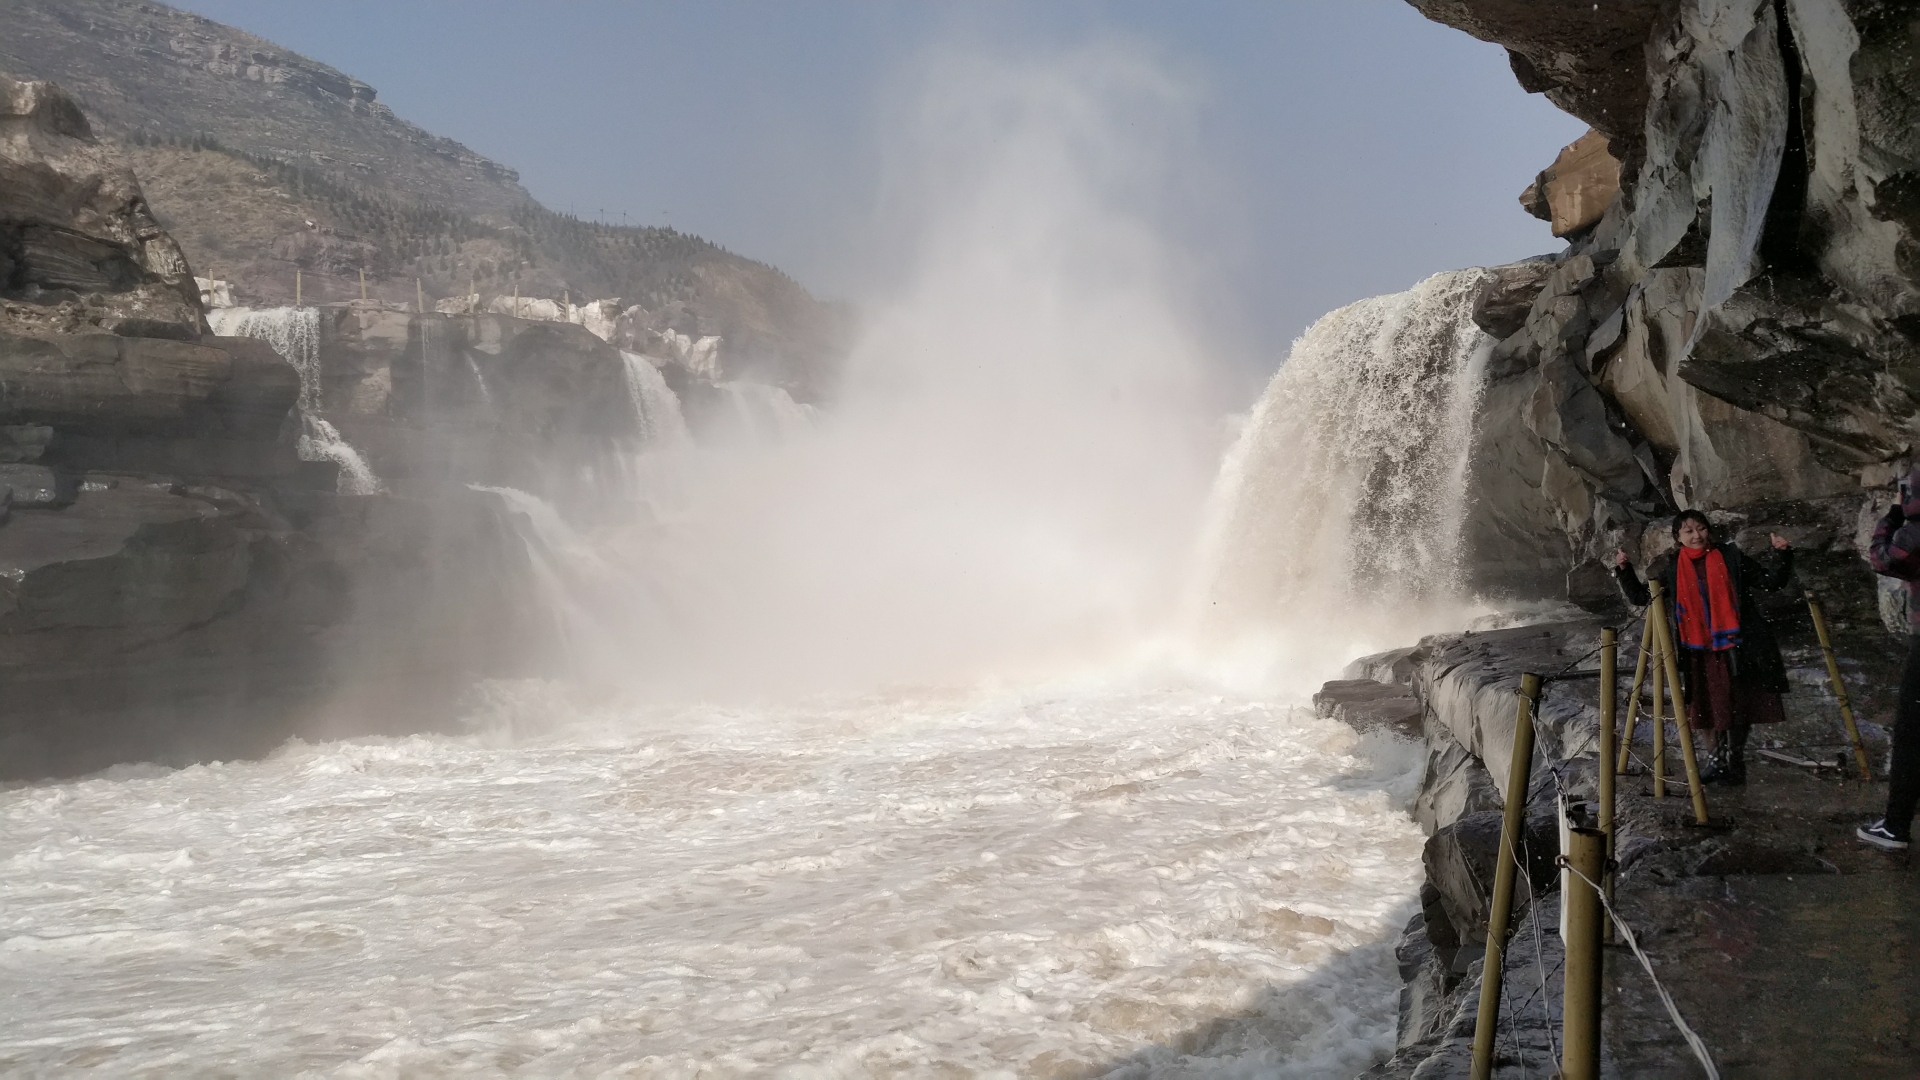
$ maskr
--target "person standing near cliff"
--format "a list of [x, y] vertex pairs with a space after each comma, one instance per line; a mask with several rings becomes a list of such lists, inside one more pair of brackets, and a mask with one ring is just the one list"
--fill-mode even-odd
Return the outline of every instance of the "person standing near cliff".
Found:
[[1913, 819], [1920, 800], [1920, 467], [1913, 469], [1901, 485], [1899, 498], [1877, 524], [1869, 549], [1869, 562], [1877, 573], [1903, 580], [1908, 597], [1909, 647], [1899, 687], [1893, 728], [1888, 800], [1885, 814], [1880, 820], [1857, 828], [1856, 835], [1863, 841], [1888, 850], [1906, 850], [1910, 845]]
[[[1732, 544], [1714, 543], [1711, 521], [1696, 509], [1677, 514], [1672, 527], [1678, 549], [1654, 560], [1647, 577], [1660, 582], [1671, 605], [1668, 611], [1689, 720], [1694, 729], [1711, 734], [1712, 744], [1701, 775], [1702, 782], [1741, 785], [1746, 782], [1744, 750], [1753, 724], [1783, 721], [1782, 695], [1789, 687], [1785, 666], [1775, 637], [1752, 595], [1755, 588], [1771, 590], [1783, 587], [1792, 575], [1792, 546], [1776, 533], [1769, 540], [1779, 555], [1771, 571]], [[1643, 607], [1651, 602], [1650, 589], [1635, 574], [1624, 550], [1615, 553], [1616, 575], [1628, 600]]]

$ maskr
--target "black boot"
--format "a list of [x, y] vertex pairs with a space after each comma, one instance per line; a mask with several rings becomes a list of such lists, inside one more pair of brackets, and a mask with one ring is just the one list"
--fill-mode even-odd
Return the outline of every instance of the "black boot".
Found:
[[1745, 751], [1752, 726], [1740, 722], [1721, 740], [1729, 744], [1727, 759], [1727, 784], [1734, 786], [1743, 786], [1747, 783]]
[[1715, 745], [1698, 764], [1699, 776], [1702, 783], [1709, 784], [1724, 783], [1727, 772], [1727, 740], [1723, 734], [1716, 739]]

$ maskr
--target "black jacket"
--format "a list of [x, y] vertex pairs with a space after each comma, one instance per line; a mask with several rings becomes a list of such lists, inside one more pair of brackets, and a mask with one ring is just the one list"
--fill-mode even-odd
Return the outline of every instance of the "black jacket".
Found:
[[[1770, 570], [1731, 544], [1716, 544], [1727, 566], [1738, 610], [1741, 632], [1733, 657], [1735, 677], [1767, 691], [1784, 694], [1790, 687], [1777, 640], [1754, 597], [1754, 589], [1776, 590], [1788, 584], [1793, 572], [1793, 549], [1779, 550], [1776, 565]], [[1678, 632], [1672, 600], [1676, 590], [1677, 554], [1671, 552], [1656, 558], [1648, 570], [1648, 579], [1660, 581], [1666, 599], [1669, 628], [1678, 644]], [[1616, 576], [1628, 601], [1644, 608], [1652, 600], [1650, 591], [1629, 566], [1616, 567]]]

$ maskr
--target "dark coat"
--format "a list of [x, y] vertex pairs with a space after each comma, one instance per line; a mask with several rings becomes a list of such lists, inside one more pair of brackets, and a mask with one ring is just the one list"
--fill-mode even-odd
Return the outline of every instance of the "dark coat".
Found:
[[[1778, 642], [1752, 592], [1757, 588], [1771, 591], [1785, 586], [1793, 574], [1793, 550], [1779, 550], [1775, 567], [1770, 570], [1731, 544], [1716, 544], [1727, 566], [1737, 606], [1741, 630], [1740, 640], [1732, 652], [1735, 678], [1772, 693], [1785, 693], [1790, 687]], [[1667, 601], [1668, 628], [1677, 645], [1678, 631], [1671, 599], [1676, 592], [1677, 554], [1671, 552], [1657, 558], [1648, 569], [1648, 579], [1660, 581]], [[1616, 567], [1616, 576], [1628, 601], [1644, 608], [1652, 600], [1650, 591], [1629, 566]]]

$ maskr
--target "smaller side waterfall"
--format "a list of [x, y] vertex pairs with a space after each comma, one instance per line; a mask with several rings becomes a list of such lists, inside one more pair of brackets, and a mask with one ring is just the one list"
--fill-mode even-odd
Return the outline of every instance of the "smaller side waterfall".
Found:
[[690, 445], [691, 439], [678, 399], [653, 363], [644, 356], [621, 349], [628, 391], [639, 425], [643, 447], [670, 449]]
[[1323, 316], [1297, 340], [1224, 461], [1211, 503], [1195, 595], [1194, 623], [1204, 630], [1225, 631], [1315, 620], [1349, 621], [1356, 615], [1355, 602], [1401, 618], [1422, 602], [1457, 598], [1461, 586], [1460, 541], [1466, 494], [1466, 470], [1485, 357], [1492, 343], [1472, 321], [1470, 310], [1484, 271], [1465, 270], [1437, 274], [1406, 292], [1363, 300]]
[[802, 435], [813, 427], [815, 411], [812, 406], [796, 403], [784, 389], [767, 384], [742, 380], [736, 380], [716, 384], [731, 405], [734, 421], [740, 432], [748, 441], [764, 445], [777, 445]]
[[216, 308], [208, 313], [209, 326], [217, 336], [249, 337], [264, 340], [300, 374], [298, 406], [303, 420], [303, 433], [296, 443], [296, 453], [302, 460], [335, 462], [340, 468], [337, 490], [340, 495], [369, 495], [385, 491], [385, 486], [364, 459], [321, 414], [319, 311], [309, 307], [281, 307], [257, 310], [241, 307]]

